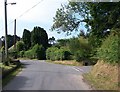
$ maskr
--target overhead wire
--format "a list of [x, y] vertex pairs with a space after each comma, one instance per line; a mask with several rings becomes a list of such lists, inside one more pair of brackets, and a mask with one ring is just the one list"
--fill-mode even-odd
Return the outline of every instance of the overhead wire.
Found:
[[19, 16], [15, 19], [17, 19], [23, 16], [27, 13], [38, 5], [45, 0], [41, 0], [41, 1], [34, 5], [23, 13]]
[[[16, 19], [20, 18], [30, 11], [31, 10], [37, 6], [45, 0], [42, 0], [40, 1], [36, 4], [32, 6], [32, 7], [28, 9], [23, 13], [19, 16], [14, 19]], [[14, 22], [14, 20], [12, 21], [8, 24], [6, 25], [8, 26]], [[3, 26], [0, 30], [2, 31], [4, 28]]]

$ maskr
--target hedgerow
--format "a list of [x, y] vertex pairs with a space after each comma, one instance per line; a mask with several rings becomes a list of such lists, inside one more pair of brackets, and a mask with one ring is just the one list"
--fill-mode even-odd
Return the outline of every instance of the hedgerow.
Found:
[[56, 47], [51, 47], [47, 49], [46, 54], [46, 59], [54, 61], [57, 60], [68, 60], [70, 55], [70, 51], [64, 48], [60, 48], [60, 49]]
[[27, 51], [25, 51], [24, 56], [31, 59], [45, 59], [45, 50], [42, 45], [35, 44], [37, 45], [33, 46], [33, 48]]

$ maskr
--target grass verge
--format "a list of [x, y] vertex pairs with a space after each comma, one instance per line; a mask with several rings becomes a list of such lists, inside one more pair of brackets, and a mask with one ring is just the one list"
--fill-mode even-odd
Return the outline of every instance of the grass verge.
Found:
[[84, 74], [83, 76], [86, 81], [90, 84], [91, 84], [92, 87], [97, 90], [118, 90], [118, 65], [113, 65], [105, 63], [102, 61], [98, 61], [98, 62], [93, 68], [90, 73]]
[[22, 69], [22, 67], [20, 66], [18, 67], [13, 71], [4, 78], [2, 80], [2, 84], [3, 88], [9, 81], [10, 83], [10, 79], [11, 81]]
[[82, 66], [83, 65], [82, 62], [77, 62], [74, 60], [68, 60], [60, 61], [56, 61], [46, 60], [46, 62], [50, 62], [51, 63], [64, 65], [77, 66]]

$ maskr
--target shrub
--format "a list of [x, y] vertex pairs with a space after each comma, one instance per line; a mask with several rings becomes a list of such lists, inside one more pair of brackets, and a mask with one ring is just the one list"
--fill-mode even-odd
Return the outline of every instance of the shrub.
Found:
[[25, 49], [25, 47], [24, 49], [25, 45], [23, 41], [18, 41], [16, 44], [16, 49], [17, 51], [21, 51]]
[[19, 52], [19, 57], [24, 57], [25, 50], [24, 52], [23, 50]]
[[12, 50], [10, 51], [9, 52], [9, 57], [16, 59], [18, 55], [18, 53], [15, 49], [14, 51]]
[[53, 60], [54, 62], [56, 55], [57, 54], [55, 54], [58, 49], [57, 47], [51, 47], [47, 49], [46, 52], [46, 59], [51, 60]]
[[51, 61], [58, 60], [68, 60], [70, 55], [71, 55], [70, 51], [66, 50], [68, 49], [62, 48], [58, 49], [57, 47], [51, 47], [47, 49], [46, 54], [46, 58], [49, 60], [53, 60]]
[[32, 59], [45, 59], [45, 50], [42, 45], [35, 44], [37, 45], [33, 46], [33, 48], [25, 52], [25, 57]]
[[74, 58], [76, 61], [80, 61], [84, 60], [89, 59], [91, 50], [91, 48], [88, 42], [88, 39], [81, 37], [79, 38], [74, 38], [70, 39], [69, 46], [69, 48], [74, 57]]
[[24, 56], [28, 58], [33, 59], [33, 55], [32, 50], [27, 50], [29, 51], [25, 51]]
[[105, 42], [104, 40], [100, 48], [98, 49], [97, 54], [98, 58], [111, 63], [118, 63], [119, 59], [118, 61], [118, 55], [119, 57], [118, 52], [119, 52], [118, 49], [119, 51], [118, 47], [120, 46], [118, 46], [120, 39], [118, 36], [118, 33], [114, 33], [114, 30], [105, 40]]

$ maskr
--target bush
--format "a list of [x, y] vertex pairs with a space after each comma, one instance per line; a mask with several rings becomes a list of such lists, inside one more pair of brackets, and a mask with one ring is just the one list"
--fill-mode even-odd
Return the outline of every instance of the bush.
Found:
[[74, 57], [74, 58], [76, 61], [80, 61], [84, 60], [89, 59], [91, 50], [91, 48], [88, 42], [88, 39], [81, 37], [79, 38], [74, 38], [70, 39], [69, 46], [69, 48]]
[[24, 49], [25, 45], [23, 41], [18, 41], [16, 44], [16, 49], [17, 51], [21, 51], [25, 49], [25, 47]]
[[70, 55], [71, 55], [70, 51], [66, 50], [68, 49], [62, 48], [58, 49], [57, 47], [51, 47], [47, 49], [46, 54], [46, 58], [49, 60], [53, 60], [51, 61], [58, 60], [68, 60]]
[[10, 51], [9, 52], [9, 57], [16, 59], [18, 55], [18, 53], [15, 49], [14, 51], [12, 50]]
[[53, 60], [54, 62], [56, 55], [57, 54], [55, 54], [58, 49], [57, 47], [51, 47], [47, 49], [46, 52], [46, 59], [49, 60]]
[[32, 53], [32, 50], [27, 50], [29, 51], [25, 51], [24, 56], [28, 58], [33, 59], [34, 58], [33, 55], [35, 53]]
[[118, 46], [120, 39], [118, 36], [118, 33], [114, 33], [114, 30], [105, 40], [105, 42], [104, 40], [100, 48], [98, 49], [97, 54], [98, 58], [111, 63], [118, 63], [119, 59], [118, 61], [119, 54], [118, 56], [119, 50], [118, 52], [119, 48], [118, 50], [119, 46], [119, 44]]
[[38, 60], [43, 59], [45, 59], [45, 50], [42, 45], [35, 44], [37, 45], [33, 46], [34, 47], [30, 50], [26, 51], [24, 55], [25, 55], [25, 57], [32, 59], [40, 59]]
[[24, 52], [23, 50], [19, 52], [19, 57], [22, 57], [23, 59], [25, 51]]

